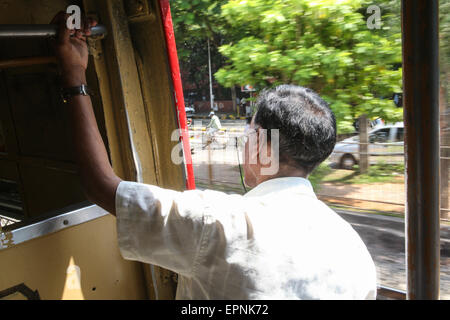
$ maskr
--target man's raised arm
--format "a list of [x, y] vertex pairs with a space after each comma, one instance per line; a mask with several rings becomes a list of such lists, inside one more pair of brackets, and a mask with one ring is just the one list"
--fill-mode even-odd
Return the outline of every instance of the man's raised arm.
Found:
[[[86, 95], [71, 95], [67, 100], [67, 104], [73, 140], [74, 153], [76, 158], [83, 187], [86, 195], [89, 200], [115, 215], [115, 193], [121, 180], [114, 172], [109, 162], [108, 156], [101, 136], [99, 132], [90, 97]], [[67, 15], [61, 11], [51, 22], [60, 26], [55, 44], [55, 49], [62, 75], [62, 88], [71, 88], [87, 85], [85, 73], [88, 63], [88, 50], [85, 35], [90, 35], [90, 28], [96, 25], [96, 21], [90, 20], [84, 22], [83, 30], [69, 30], [66, 26]]]

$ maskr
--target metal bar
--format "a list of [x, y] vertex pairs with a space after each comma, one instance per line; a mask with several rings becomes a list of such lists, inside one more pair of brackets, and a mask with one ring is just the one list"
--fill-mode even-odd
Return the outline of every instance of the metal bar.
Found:
[[402, 0], [403, 80], [404, 102], [405, 140], [405, 151], [407, 198], [405, 210], [407, 285], [407, 299], [439, 299], [440, 252], [439, 247], [440, 241], [439, 194], [439, 76], [438, 51], [439, 47], [438, 36], [438, 0]]
[[[4, 25], [0, 25], [0, 38], [24, 38], [47, 37], [57, 36], [58, 27], [57, 25], [45, 24], [8, 24]], [[107, 31], [105, 26], [101, 25], [97, 25], [91, 29], [91, 36], [97, 36], [106, 35]]]
[[5, 60], [0, 61], [0, 69], [3, 69], [17, 67], [21, 67], [35, 65], [50, 64], [54, 64], [58, 63], [56, 57], [52, 56], [44, 56], [40, 57], [33, 57], [17, 58]]
[[405, 300], [407, 295], [406, 296], [406, 292], [388, 287], [382, 286], [381, 286], [377, 288], [377, 300], [393, 299], [394, 300]]
[[[14, 245], [53, 233], [74, 226], [102, 217], [109, 214], [102, 208], [87, 202], [82, 203], [70, 206], [57, 211], [59, 215], [51, 217], [45, 220], [34, 223], [9, 231], [3, 230], [3, 238], [0, 244], [0, 250], [7, 249]], [[5, 241], [6, 238], [9, 241]]]

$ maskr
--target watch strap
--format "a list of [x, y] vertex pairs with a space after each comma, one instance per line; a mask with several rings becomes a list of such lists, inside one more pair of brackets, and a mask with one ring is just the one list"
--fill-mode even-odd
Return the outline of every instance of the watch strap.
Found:
[[91, 92], [87, 85], [83, 84], [82, 85], [74, 87], [70, 87], [64, 88], [61, 89], [61, 95], [64, 103], [67, 103], [70, 98], [74, 96], [81, 95], [86, 96], [91, 94]]

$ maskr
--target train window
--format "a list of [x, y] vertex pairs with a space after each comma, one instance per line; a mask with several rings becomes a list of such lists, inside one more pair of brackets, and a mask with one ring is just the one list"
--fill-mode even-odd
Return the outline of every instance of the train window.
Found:
[[[379, 286], [406, 291], [405, 240], [405, 163], [403, 113], [397, 102], [391, 99], [394, 93], [402, 93], [402, 52], [400, 1], [382, 1], [369, 7], [368, 1], [342, 1], [284, 0], [217, 1], [206, 7], [180, 0], [173, 0], [171, 5], [182, 76], [186, 109], [192, 127], [190, 141], [197, 188], [243, 194], [248, 191], [243, 181], [242, 150], [237, 140], [248, 128], [248, 121], [257, 111], [255, 101], [261, 89], [284, 83], [291, 83], [313, 89], [328, 102], [336, 115], [338, 130], [338, 141], [332, 153], [309, 177], [317, 196], [355, 229], [366, 245], [376, 265]], [[17, 58], [53, 56], [46, 39], [0, 39], [0, 172], [0, 249], [7, 247], [8, 234], [2, 232], [33, 224], [46, 223], [59, 215], [91, 207], [83, 194], [70, 144], [70, 133], [66, 110], [60, 99], [57, 67], [53, 62], [37, 63], [18, 67], [7, 63]], [[450, 5], [448, 0], [440, 0], [440, 145], [441, 299], [450, 299], [449, 226], [450, 206], [449, 185], [450, 163], [449, 50]], [[47, 1], [26, 2], [30, 11], [19, 15], [20, 22], [6, 10], [0, 11], [1, 23], [48, 23], [55, 12]], [[108, 149], [103, 113], [96, 72], [91, 60], [86, 74], [93, 93], [92, 101], [101, 134]], [[219, 116], [222, 128], [211, 133], [207, 128], [211, 109]], [[58, 1], [59, 8], [77, 3], [82, 8], [82, 1]], [[367, 136], [362, 129], [368, 125], [367, 133], [377, 126], [381, 128], [366, 141]], [[4, 8], [25, 8], [10, 0]], [[144, 20], [139, 13], [128, 20]], [[107, 57], [107, 61], [116, 64], [116, 57]], [[146, 72], [139, 74], [145, 80]], [[108, 82], [113, 86], [116, 79]]]
[[[255, 98], [262, 88], [288, 82], [314, 89], [329, 102], [338, 119], [338, 142], [333, 154], [309, 176], [317, 195], [353, 226], [366, 244], [375, 262], [380, 286], [406, 291], [405, 238], [405, 177], [403, 112], [390, 98], [396, 92], [402, 92], [401, 1], [385, 1], [371, 7], [380, 10], [379, 26], [367, 13], [368, 5], [349, 1], [342, 5], [305, 1], [299, 6], [297, 1], [254, 1], [243, 2], [231, 1], [209, 13], [206, 18], [191, 14], [189, 5], [175, 1], [172, 7], [177, 42], [181, 54], [180, 62], [187, 103], [195, 109], [189, 116], [193, 118], [191, 146], [197, 187], [215, 189], [231, 193], [246, 193], [242, 181], [242, 158], [233, 140], [246, 126], [245, 116], [254, 114]], [[382, 119], [375, 126], [387, 126], [377, 135], [369, 136], [368, 155], [362, 154], [357, 124], [364, 112], [369, 120]], [[217, 103], [218, 112], [225, 134], [218, 134], [207, 147], [202, 133], [209, 121], [208, 112]], [[442, 286], [441, 297], [450, 298], [450, 292], [447, 280], [450, 270], [446, 267], [448, 257], [442, 257]], [[443, 217], [448, 217], [448, 173], [446, 169], [442, 177]], [[205, 33], [213, 33], [208, 42], [204, 33], [190, 33], [185, 31], [200, 28], [201, 22], [207, 25], [212, 21], [223, 21], [217, 29], [214, 24]], [[443, 10], [449, 10], [448, 2], [441, 1], [441, 30], [448, 32], [449, 14], [442, 15]], [[450, 139], [441, 139], [443, 164], [450, 160]], [[447, 53], [443, 55], [448, 71], [448, 35], [440, 39]], [[447, 123], [441, 127], [446, 136], [450, 131]], [[211, 87], [207, 76], [209, 71], [214, 77]], [[448, 103], [441, 106], [448, 116]], [[207, 66], [210, 52], [211, 67]], [[368, 121], [370, 131], [374, 122]], [[448, 73], [443, 78], [448, 82]], [[448, 100], [448, 87], [445, 91]]]
[[6, 144], [4, 132], [3, 127], [1, 121], [0, 124], [0, 153], [6, 153]]
[[[2, 187], [8, 187], [3, 199], [10, 197], [10, 202], [21, 201], [22, 225], [28, 221], [37, 221], [44, 218], [48, 218], [48, 213], [74, 204], [86, 201], [77, 173], [77, 170], [70, 145], [70, 134], [65, 107], [60, 99], [55, 66], [47, 65], [13, 69], [1, 71], [0, 95], [9, 96], [8, 103], [1, 106], [1, 108], [10, 110], [10, 118], [3, 118], [14, 130], [8, 131], [4, 136], [3, 141], [9, 141], [13, 143], [12, 148], [4, 142], [6, 153], [0, 153], [0, 179], [13, 179], [11, 183], [3, 183]], [[9, 211], [1, 211], [6, 216], [17, 222], [16, 215]], [[101, 119], [101, 105], [97, 101], [96, 110]], [[12, 167], [15, 174], [12, 178], [11, 170], [7, 175], [7, 167]], [[100, 125], [104, 137], [106, 142], [106, 136], [104, 125]], [[14, 189], [22, 192], [8, 192]]]
[[[9, 65], [8, 61], [16, 59], [34, 57], [51, 57], [53, 53], [46, 38], [25, 39], [21, 38], [1, 38], [0, 43], [1, 48], [0, 59], [3, 63], [0, 72], [0, 214], [3, 220], [2, 226], [11, 229], [39, 221], [64, 212], [64, 208], [88, 204], [81, 186], [72, 149], [67, 110], [60, 97], [58, 68], [55, 63], [46, 61], [33, 63], [26, 66]], [[98, 81], [92, 61], [87, 72], [88, 81], [96, 96], [92, 100], [100, 131], [107, 147], [107, 142], [101, 101], [97, 86]], [[48, 23], [55, 12], [48, 12], [33, 18], [32, 23]], [[31, 23], [27, 21], [11, 21], [8, 23]], [[31, 13], [34, 7], [30, 5], [29, 9]]]
[[18, 185], [17, 182], [0, 179], [0, 221], [1, 227], [5, 227], [21, 221], [23, 218], [23, 204]]
[[374, 132], [369, 136], [369, 142], [373, 143], [374, 142], [388, 142], [389, 135], [390, 131], [390, 128], [384, 128], [386, 129], [381, 129]]

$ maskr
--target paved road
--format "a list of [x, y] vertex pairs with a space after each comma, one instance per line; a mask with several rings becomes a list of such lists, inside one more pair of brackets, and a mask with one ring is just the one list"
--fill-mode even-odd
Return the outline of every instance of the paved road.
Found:
[[[340, 210], [335, 210], [339, 215], [352, 225], [362, 238], [373, 258], [377, 268], [378, 280], [380, 284], [397, 289], [406, 290], [405, 245], [405, 227], [404, 220], [400, 218], [371, 214], [356, 213]], [[450, 299], [450, 227], [442, 225], [440, 234], [441, 238], [441, 276], [440, 281], [441, 295], [441, 299]]]

